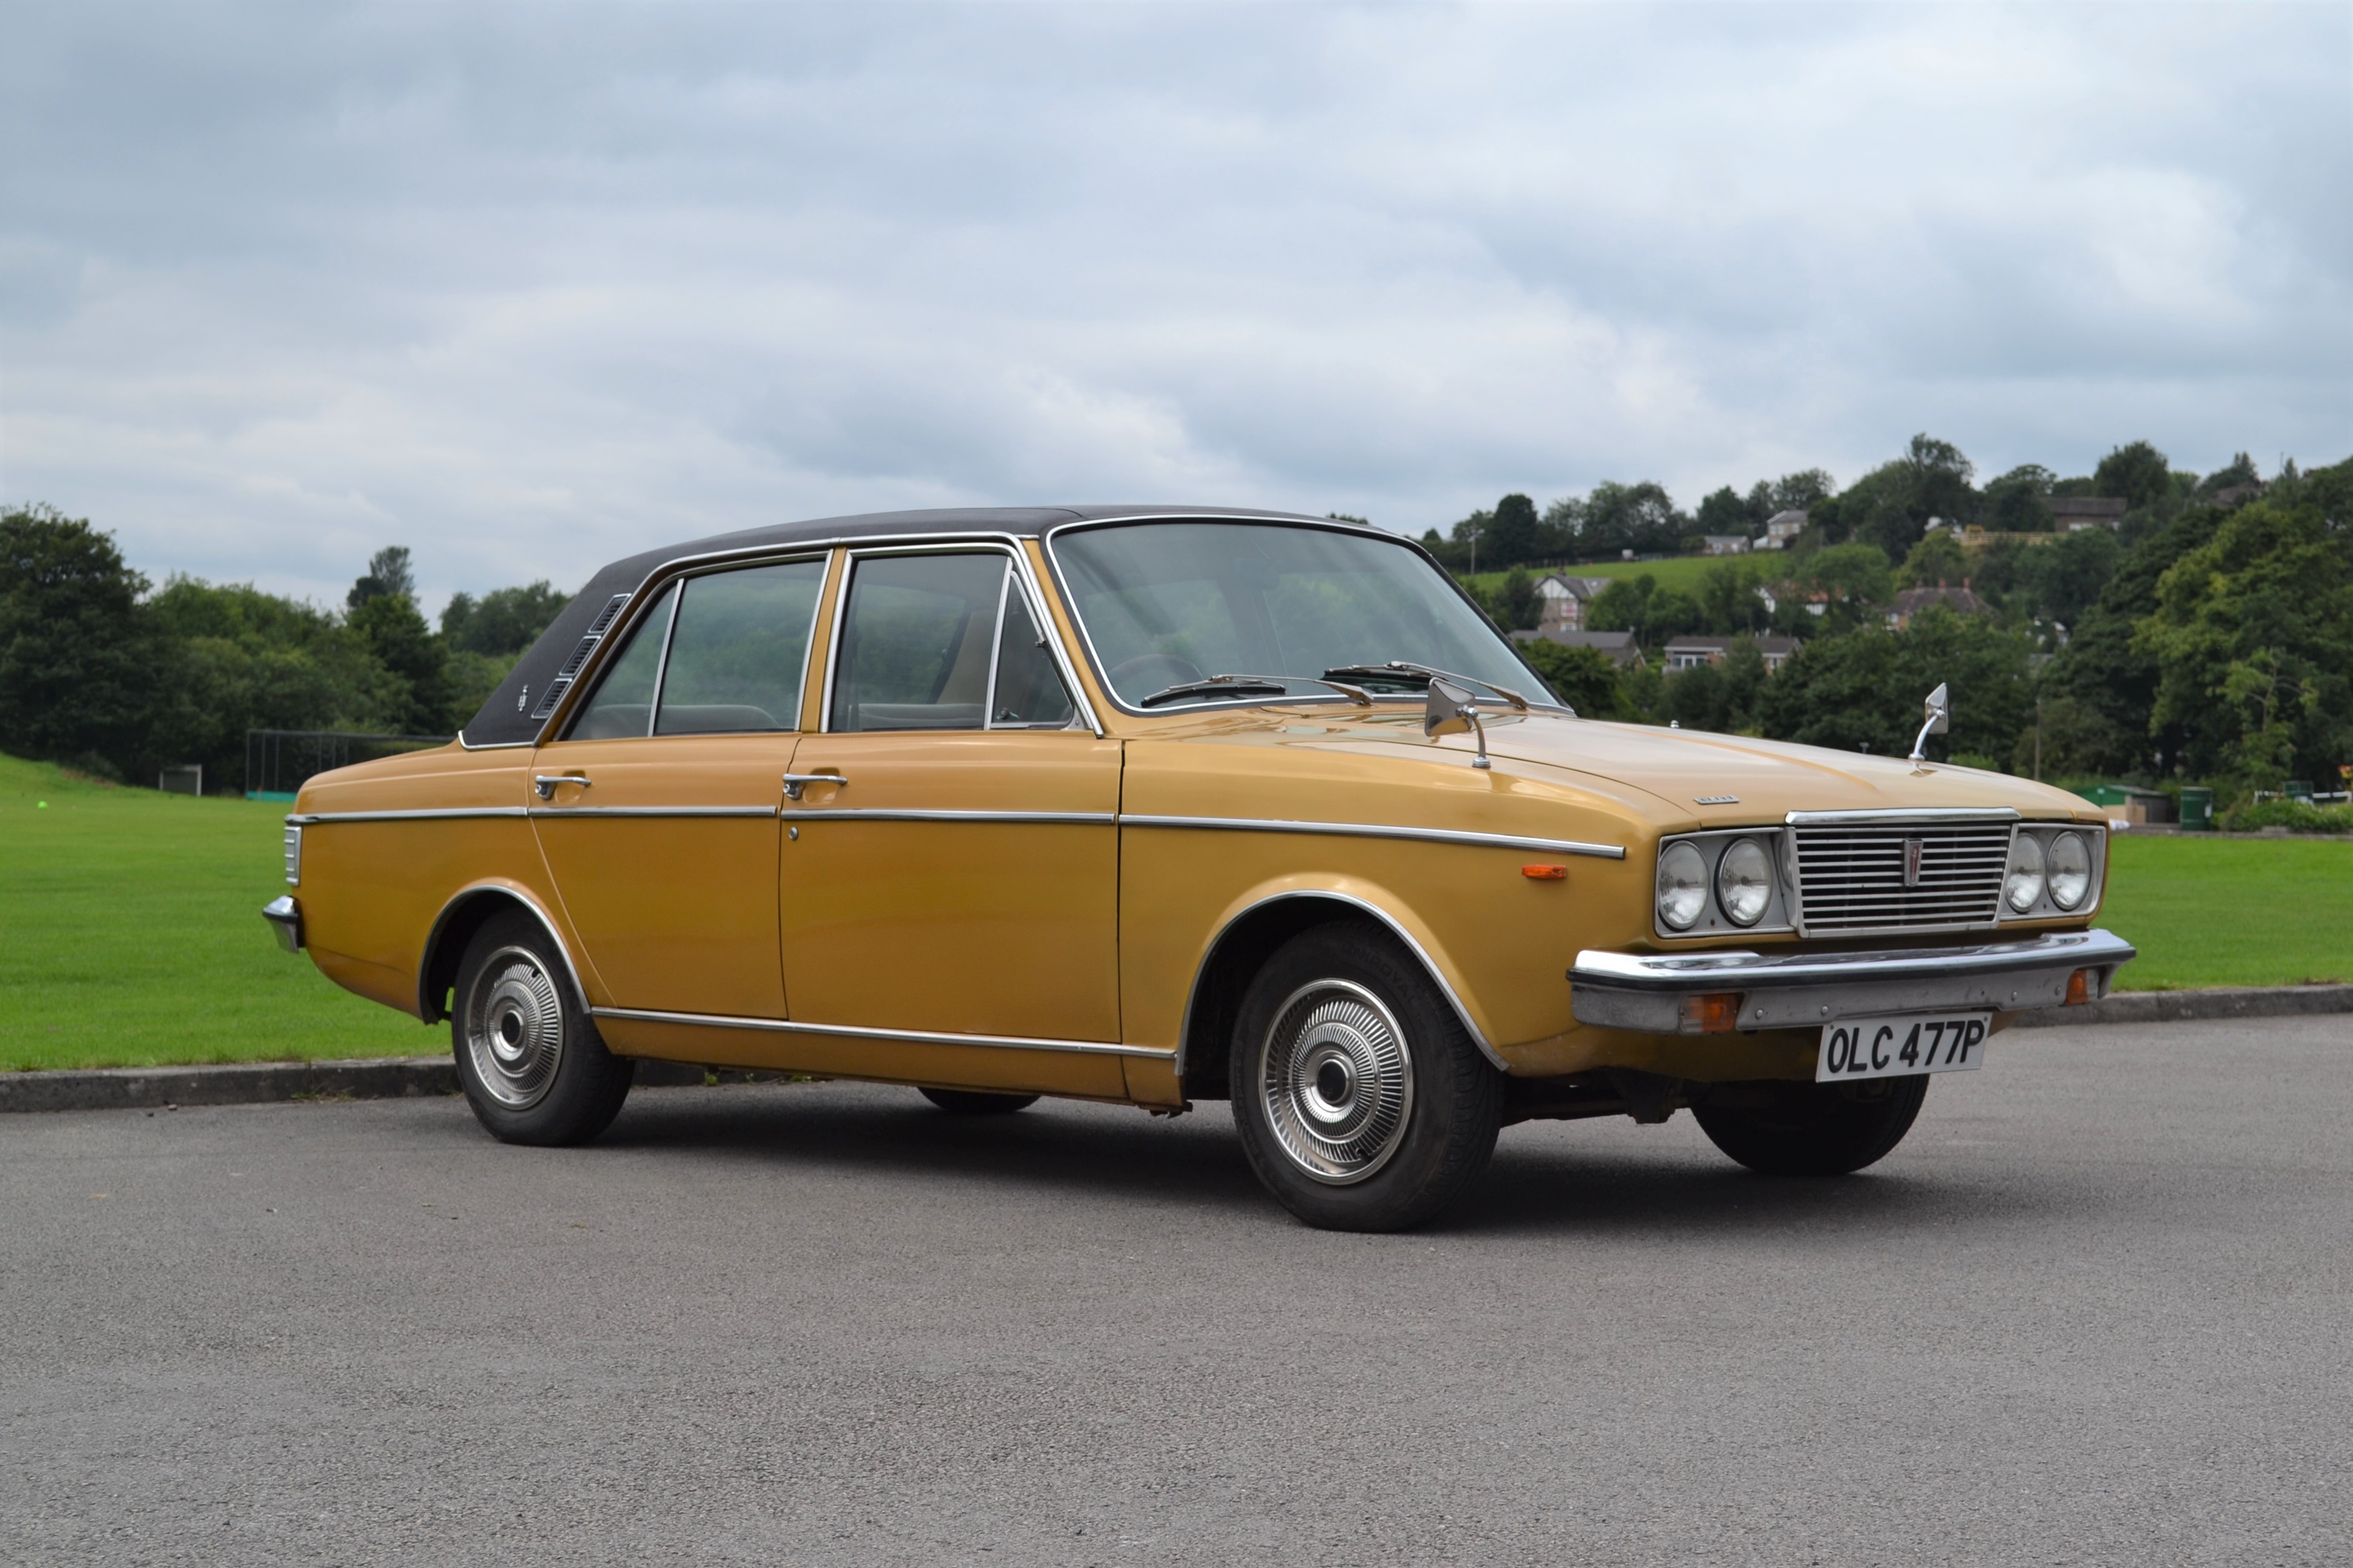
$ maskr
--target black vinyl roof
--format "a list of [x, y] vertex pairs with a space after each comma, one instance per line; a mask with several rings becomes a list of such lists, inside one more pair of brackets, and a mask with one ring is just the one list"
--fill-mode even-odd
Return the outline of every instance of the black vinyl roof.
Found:
[[963, 535], [1034, 537], [1071, 522], [1134, 517], [1216, 519], [1239, 518], [1331, 524], [1330, 520], [1300, 514], [1228, 508], [1141, 504], [920, 510], [806, 520], [710, 536], [639, 552], [600, 569], [526, 653], [460, 733], [468, 746], [530, 743], [536, 739], [548, 716], [550, 686], [579, 672], [579, 662], [595, 650], [590, 636], [603, 637], [648, 580], [664, 568], [682, 561], [893, 538], [923, 539]]

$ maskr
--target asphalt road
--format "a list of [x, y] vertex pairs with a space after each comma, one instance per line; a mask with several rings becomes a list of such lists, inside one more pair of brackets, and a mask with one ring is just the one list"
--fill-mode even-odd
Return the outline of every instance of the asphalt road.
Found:
[[1406, 1237], [1337, 1237], [1300, 1228], [1254, 1188], [1222, 1105], [1172, 1122], [1110, 1108], [1047, 1105], [990, 1122], [946, 1119], [909, 1091], [833, 1085], [640, 1091], [603, 1144], [577, 1152], [516, 1151], [489, 1142], [457, 1100], [5, 1117], [0, 1142], [0, 1561], [35, 1563], [2339, 1563], [2353, 1551], [2353, 1017], [2032, 1031], [1998, 1040], [1989, 1070], [1939, 1079], [1910, 1140], [1873, 1173], [1837, 1182], [1766, 1182], [1717, 1157], [1693, 1124], [1539, 1123], [1508, 1130], [1486, 1184], [1441, 1226]]

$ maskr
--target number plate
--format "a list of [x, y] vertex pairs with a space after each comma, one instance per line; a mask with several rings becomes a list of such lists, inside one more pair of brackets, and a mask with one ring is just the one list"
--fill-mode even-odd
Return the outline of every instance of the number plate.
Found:
[[1913, 1015], [1854, 1019], [1823, 1026], [1817, 1067], [1817, 1082], [1842, 1081], [1978, 1068], [1983, 1063], [1991, 1014], [1982, 1012], [1950, 1015]]

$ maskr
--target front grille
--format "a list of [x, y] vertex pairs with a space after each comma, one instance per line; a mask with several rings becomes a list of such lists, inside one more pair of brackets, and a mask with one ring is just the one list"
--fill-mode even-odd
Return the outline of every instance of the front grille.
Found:
[[[1849, 825], [1800, 826], [1794, 829], [1803, 930], [1809, 934], [1992, 926], [1996, 921], [2012, 829], [2008, 822], [1986, 824]], [[1917, 881], [1906, 885], [1907, 839], [1919, 841]]]

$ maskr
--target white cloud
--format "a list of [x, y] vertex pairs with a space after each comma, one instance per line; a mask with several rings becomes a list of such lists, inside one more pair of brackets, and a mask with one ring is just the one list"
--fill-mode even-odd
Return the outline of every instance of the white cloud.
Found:
[[379, 543], [410, 543], [429, 595], [546, 575], [564, 584], [646, 542], [794, 516], [935, 503], [1169, 499], [1343, 510], [1419, 529], [1521, 488], [1543, 499], [1608, 478], [1659, 477], [1681, 497], [1820, 463], [1849, 478], [1924, 427], [1959, 443], [1989, 472], [2030, 459], [2080, 472], [2114, 443], [2147, 436], [2188, 466], [2353, 449], [2353, 23], [2343, 7], [532, 7], [193, 8], [19, 13], [0, 52], [0, 494], [49, 500], [118, 531], [134, 562], [335, 597]]

